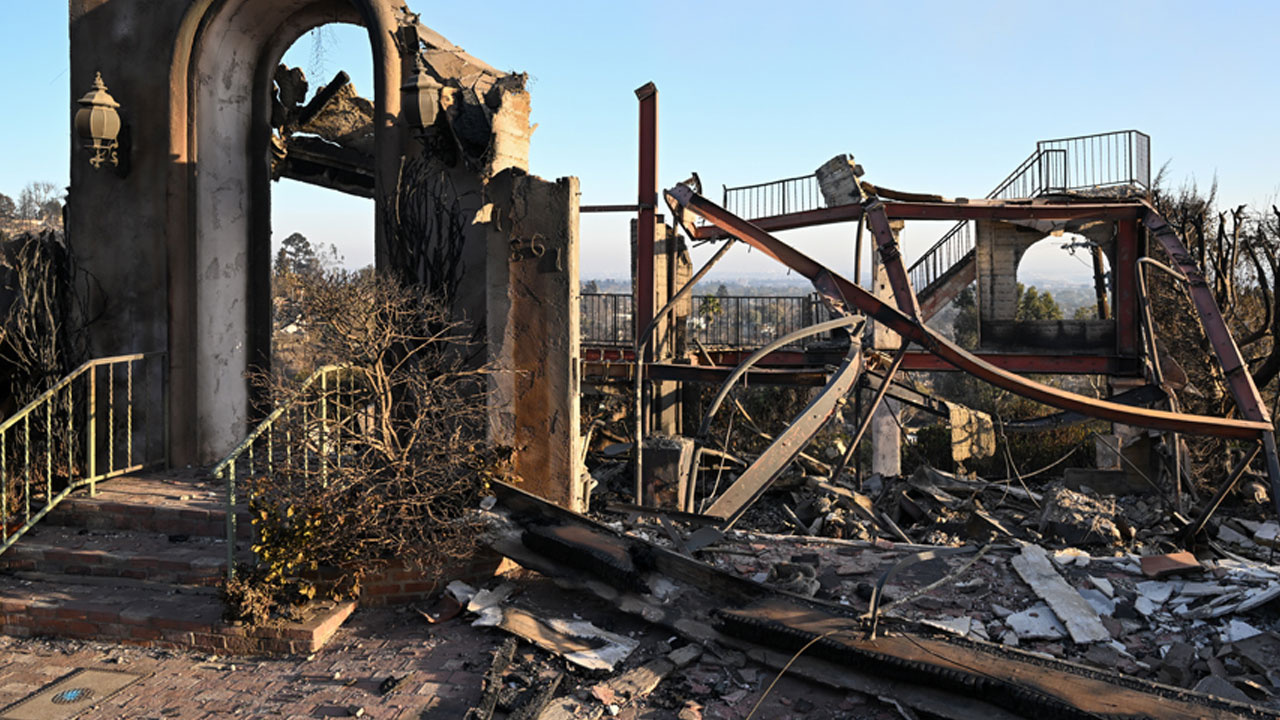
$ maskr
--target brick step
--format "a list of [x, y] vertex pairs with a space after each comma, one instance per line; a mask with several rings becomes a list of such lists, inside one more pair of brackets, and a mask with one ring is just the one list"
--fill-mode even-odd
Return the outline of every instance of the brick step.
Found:
[[173, 589], [167, 592], [150, 583], [112, 584], [97, 578], [79, 578], [80, 582], [24, 579], [11, 575], [0, 575], [0, 633], [13, 636], [46, 636], [69, 637], [139, 645], [190, 648], [219, 653], [242, 654], [307, 654], [320, 649], [355, 608], [355, 603], [316, 602], [304, 611], [305, 619], [299, 622], [273, 621], [253, 628], [222, 621], [222, 600], [207, 588]]
[[[93, 530], [40, 523], [0, 557], [0, 570], [101, 577], [138, 579], [171, 584], [209, 586], [219, 583], [226, 571], [226, 544], [223, 538], [109, 530]], [[248, 543], [244, 543], [237, 556], [243, 561], [249, 560]]]
[[[218, 538], [226, 537], [225, 491], [218, 483], [160, 475], [148, 475], [117, 478], [98, 484], [98, 494], [93, 497], [82, 491], [67, 498], [45, 518], [42, 524], [81, 528], [98, 531], [119, 530]], [[251, 539], [253, 530], [245, 507], [237, 507], [237, 537], [243, 540]]]

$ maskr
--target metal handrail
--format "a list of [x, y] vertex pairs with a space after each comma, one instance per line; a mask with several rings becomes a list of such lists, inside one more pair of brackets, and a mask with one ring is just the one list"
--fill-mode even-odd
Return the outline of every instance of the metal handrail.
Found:
[[[987, 195], [987, 199], [1005, 199], [1031, 197], [1053, 192], [1084, 191], [1128, 186], [1150, 191], [1150, 136], [1135, 130], [1113, 132], [1041, 141], [1037, 143], [1037, 149]], [[916, 293], [922, 295], [950, 270], [965, 261], [975, 247], [971, 221], [961, 221], [951, 228], [907, 270]]]
[[[291, 462], [295, 451], [302, 455], [305, 466], [309, 437], [294, 437], [289, 432], [278, 446], [274, 432], [277, 421], [300, 404], [308, 392], [319, 384], [321, 392], [319, 421], [323, 435], [320, 439], [321, 456], [336, 450], [336, 465], [341, 468], [342, 421], [339, 417], [340, 407], [335, 406], [334, 415], [330, 417], [328, 404], [329, 378], [336, 376], [334, 390], [342, 392], [341, 373], [353, 371], [362, 373], [367, 372], [362, 368], [347, 364], [323, 365], [310, 374], [287, 399], [257, 424], [238, 445], [213, 467], [210, 474], [225, 481], [225, 493], [227, 562], [226, 573], [229, 582], [235, 577], [235, 557], [237, 546], [236, 487], [238, 466], [242, 459], [247, 461], [249, 471], [253, 472], [258, 459], [265, 459], [265, 471], [269, 474], [275, 473], [277, 453], [283, 452]], [[255, 445], [265, 439], [267, 446], [264, 453], [255, 456]], [[326, 457], [318, 457], [322, 478], [328, 469]], [[328, 437], [329, 427], [337, 428], [336, 438]], [[305, 445], [295, 449], [295, 440]]]
[[822, 208], [826, 206], [816, 174], [811, 174], [754, 184], [735, 187], [723, 186], [723, 207], [749, 220], [777, 216]]
[[[737, 296], [691, 295], [686, 335], [690, 342], [696, 341], [711, 347], [756, 347], [795, 330], [820, 322], [825, 315], [821, 301], [811, 294], [803, 296]], [[587, 293], [581, 294], [581, 315], [582, 341], [584, 345], [611, 347], [629, 347], [633, 345], [631, 316], [633, 297], [628, 293]]]
[[[0, 553], [4, 552], [75, 490], [88, 486], [90, 495], [96, 495], [96, 483], [147, 468], [168, 465], [167, 369], [164, 351], [107, 357], [88, 360], [0, 424], [0, 541]], [[162, 423], [143, 423], [140, 438], [135, 438], [135, 417], [141, 412], [148, 421], [154, 406], [135, 400], [134, 386], [135, 366], [154, 358], [160, 358], [158, 383], [143, 385], [144, 396], [155, 386]], [[135, 439], [141, 439], [143, 457], [135, 462]], [[75, 419], [83, 411], [83, 424], [78, 433]], [[159, 446], [156, 459], [148, 459], [155, 444]], [[117, 374], [123, 374], [123, 388], [117, 388]], [[101, 368], [105, 368], [105, 388], [100, 383]], [[121, 451], [124, 463], [117, 465], [117, 450]], [[78, 380], [83, 380], [84, 388], [77, 394]], [[118, 403], [120, 389], [124, 391], [123, 403]], [[33, 509], [32, 500], [44, 503]], [[117, 404], [124, 405], [118, 419]], [[154, 428], [158, 425], [161, 432], [157, 438]], [[123, 433], [116, 432], [123, 420]], [[54, 466], [65, 461], [65, 467]]]

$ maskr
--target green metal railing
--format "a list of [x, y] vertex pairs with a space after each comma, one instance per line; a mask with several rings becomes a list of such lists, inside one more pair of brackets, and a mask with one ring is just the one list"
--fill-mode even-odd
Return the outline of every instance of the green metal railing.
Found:
[[237, 543], [237, 483], [239, 478], [253, 475], [275, 477], [288, 473], [317, 478], [323, 484], [331, 471], [342, 470], [344, 451], [349, 440], [368, 428], [358, 427], [367, 422], [362, 399], [367, 391], [364, 370], [347, 365], [328, 365], [318, 369], [306, 378], [296, 390], [253, 429], [241, 443], [213, 468], [212, 475], [225, 481], [227, 556], [227, 580], [234, 580]]
[[168, 419], [165, 393], [167, 368], [164, 352], [107, 357], [88, 361], [0, 424], [0, 553], [4, 552], [74, 491], [87, 486], [93, 496], [98, 482], [152, 467], [168, 465]]

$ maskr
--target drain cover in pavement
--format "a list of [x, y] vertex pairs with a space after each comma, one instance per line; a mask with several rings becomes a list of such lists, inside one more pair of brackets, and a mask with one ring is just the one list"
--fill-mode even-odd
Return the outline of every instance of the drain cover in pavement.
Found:
[[79, 669], [1, 711], [0, 720], [69, 720], [141, 678], [142, 674], [96, 669]]

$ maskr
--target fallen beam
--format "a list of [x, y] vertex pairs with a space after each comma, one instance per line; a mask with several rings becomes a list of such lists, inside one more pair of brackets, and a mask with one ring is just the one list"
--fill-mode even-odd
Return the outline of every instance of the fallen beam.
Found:
[[[1080, 666], [989, 643], [936, 636], [929, 629], [888, 618], [881, 621], [883, 633], [875, 640], [866, 640], [859, 608], [791, 595], [717, 569], [638, 538], [621, 535], [585, 517], [553, 505], [509, 485], [494, 482], [498, 516], [488, 537], [491, 547], [528, 568], [556, 578], [572, 587], [588, 589], [622, 609], [699, 642], [715, 641], [750, 652], [752, 657], [778, 667], [811, 640], [813, 645], [791, 669], [817, 681], [879, 695], [890, 695], [909, 707], [957, 720], [1029, 717], [1094, 719], [1098, 717], [1226, 720], [1234, 718], [1280, 719], [1273, 710]], [[527, 542], [535, 529], [539, 536], [561, 538], [555, 546]]]

